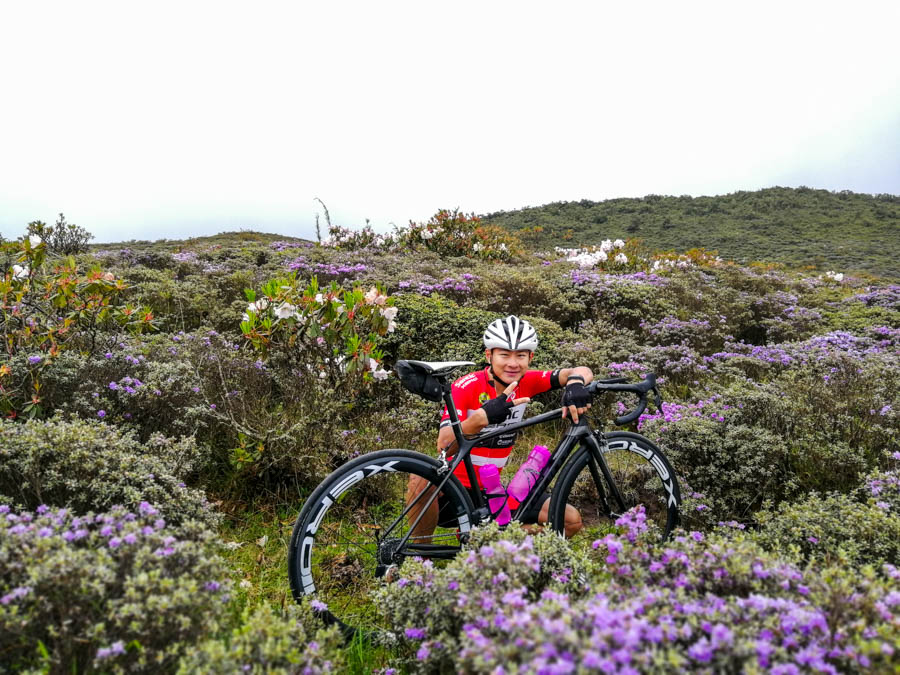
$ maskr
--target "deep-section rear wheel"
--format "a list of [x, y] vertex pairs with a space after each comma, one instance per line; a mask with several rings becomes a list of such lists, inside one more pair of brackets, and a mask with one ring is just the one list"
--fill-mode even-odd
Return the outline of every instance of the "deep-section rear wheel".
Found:
[[567, 502], [580, 510], [586, 525], [598, 524], [602, 527], [611, 527], [624, 512], [640, 504], [644, 506], [648, 520], [655, 523], [664, 538], [676, 527], [681, 499], [679, 485], [670, 463], [658, 448], [645, 437], [629, 432], [614, 432], [595, 436], [612, 479], [612, 486], [597, 462], [592, 461], [592, 453], [584, 445], [574, 454], [564, 468], [552, 492], [550, 520], [555, 530], [562, 533], [565, 520], [565, 506]]
[[[419, 530], [403, 544], [413, 524], [410, 513], [403, 515], [410, 497], [423, 506], [445, 475], [438, 475], [439, 461], [423, 454], [405, 450], [384, 450], [360, 457], [342, 466], [325, 479], [306, 502], [294, 526], [288, 557], [289, 578], [294, 597], [314, 596], [314, 607], [327, 606], [320, 613], [326, 621], [339, 623], [349, 637], [358, 629], [367, 631], [379, 628], [379, 619], [370, 594], [380, 584], [391, 582], [405, 558], [418, 555], [436, 560], [452, 558], [459, 550], [471, 527], [473, 506], [469, 495], [455, 477], [451, 476], [442, 489], [443, 524], [428, 535]], [[412, 476], [424, 479], [414, 495], [406, 495]], [[453, 523], [447, 522], [447, 516], [455, 516]]]

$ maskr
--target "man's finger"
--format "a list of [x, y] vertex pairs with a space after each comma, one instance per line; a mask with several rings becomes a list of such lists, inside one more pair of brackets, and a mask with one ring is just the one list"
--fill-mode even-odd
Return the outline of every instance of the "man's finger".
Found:
[[573, 405], [572, 404], [569, 408], [570, 413], [573, 423], [577, 423], [579, 418], [578, 419], [579, 412], [577, 408]]
[[531, 399], [527, 397], [523, 397], [525, 398], [519, 398], [514, 400], [512, 404], [515, 406], [519, 405], [523, 403], [529, 403]]
[[518, 381], [513, 381], [513, 382], [509, 384], [503, 392], [505, 395], [510, 396], [514, 391], [518, 385]]

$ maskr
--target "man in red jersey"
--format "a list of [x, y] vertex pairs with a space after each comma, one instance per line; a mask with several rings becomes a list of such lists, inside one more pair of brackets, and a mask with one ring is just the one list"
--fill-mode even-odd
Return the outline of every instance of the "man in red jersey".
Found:
[[[550, 371], [528, 370], [538, 343], [536, 332], [528, 322], [511, 315], [491, 323], [484, 332], [485, 357], [489, 365], [482, 370], [460, 377], [452, 384], [452, 396], [459, 415], [462, 433], [468, 435], [501, 428], [521, 421], [527, 404], [532, 396], [550, 390], [565, 387], [563, 417], [570, 416], [574, 423], [590, 405], [590, 398], [585, 388], [593, 379], [592, 371], [585, 367], [567, 368]], [[489, 463], [502, 469], [509, 457], [518, 432], [514, 431], [492, 439], [487, 447], [474, 447], [471, 456], [476, 472]], [[442, 517], [442, 495], [429, 508], [413, 534], [417, 536], [429, 535], [440, 524], [445, 527], [449, 518]], [[450, 425], [449, 414], [445, 407], [442, 418], [437, 447], [451, 453], [457, 448], [455, 438]], [[521, 522], [544, 524], [548, 523], [549, 495], [544, 495], [531, 511], [522, 515]], [[565, 515], [565, 535], [570, 537], [582, 528], [581, 514], [572, 505], [567, 505]], [[426, 481], [414, 475], [409, 481], [407, 496], [408, 503], [426, 487]], [[464, 486], [471, 486], [463, 463], [454, 472]], [[408, 514], [412, 522], [422, 510], [417, 504]], [[511, 508], [518, 506], [515, 500], [511, 500]]]

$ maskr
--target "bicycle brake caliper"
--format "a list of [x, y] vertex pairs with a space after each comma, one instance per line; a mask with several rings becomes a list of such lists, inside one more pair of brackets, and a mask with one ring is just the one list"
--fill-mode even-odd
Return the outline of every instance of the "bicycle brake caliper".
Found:
[[442, 475], [446, 474], [449, 470], [449, 465], [446, 458], [447, 453], [446, 448], [442, 448], [440, 452], [438, 459], [441, 463], [437, 470], [438, 475]]

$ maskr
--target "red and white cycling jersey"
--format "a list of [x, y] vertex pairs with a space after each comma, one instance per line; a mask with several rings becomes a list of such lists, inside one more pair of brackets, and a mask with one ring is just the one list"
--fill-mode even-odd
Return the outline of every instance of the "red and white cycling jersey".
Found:
[[[480, 371], [468, 374], [456, 380], [452, 386], [452, 396], [461, 422], [480, 408], [487, 401], [497, 396], [488, 367]], [[517, 436], [518, 432], [512, 431], [491, 439], [486, 447], [474, 447], [471, 453], [472, 461], [476, 468], [489, 464], [493, 464], [502, 469], [506, 463]], [[510, 398], [530, 397], [552, 389], [553, 371], [530, 370], [523, 375]], [[493, 431], [521, 421], [527, 404], [523, 403], [511, 408], [506, 419], [500, 424], [486, 426], [481, 432]], [[463, 463], [453, 472], [465, 487], [471, 486]], [[450, 425], [449, 413], [445, 405], [440, 425], [442, 427]], [[477, 479], [481, 485], [480, 474]]]

